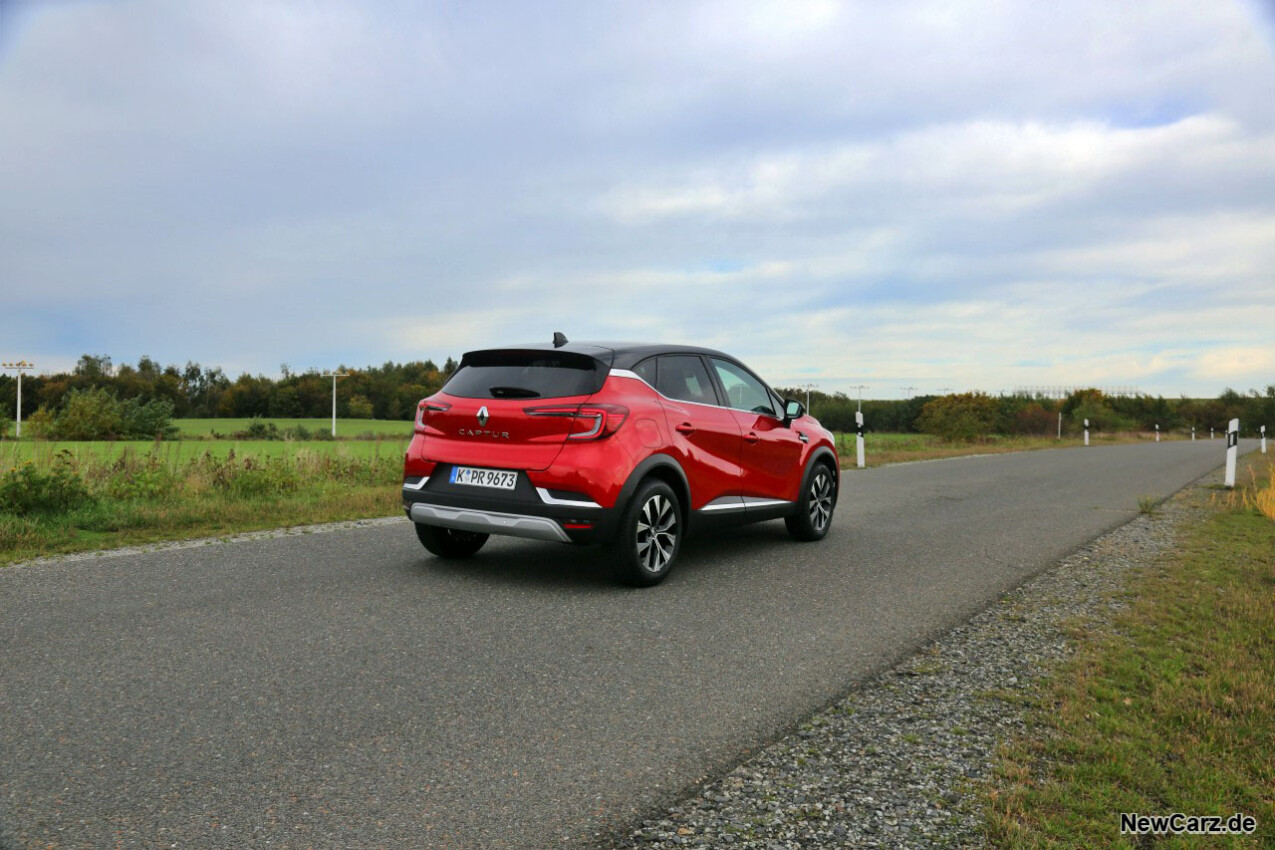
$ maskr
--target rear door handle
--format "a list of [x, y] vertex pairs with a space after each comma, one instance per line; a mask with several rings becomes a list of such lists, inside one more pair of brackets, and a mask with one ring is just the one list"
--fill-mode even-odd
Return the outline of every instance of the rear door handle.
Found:
[[749, 432], [746, 437], [746, 441], [750, 444], [756, 444], [759, 440], [758, 435], [754, 432]]
[[684, 422], [675, 427], [676, 431], [683, 434], [692, 434], [696, 429], [688, 422]]

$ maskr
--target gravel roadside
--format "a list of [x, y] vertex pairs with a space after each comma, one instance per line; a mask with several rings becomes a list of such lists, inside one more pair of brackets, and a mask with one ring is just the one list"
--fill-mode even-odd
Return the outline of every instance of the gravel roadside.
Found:
[[801, 724], [793, 733], [673, 807], [623, 835], [609, 837], [601, 846], [612, 848], [758, 848], [786, 850], [832, 847], [985, 847], [979, 801], [971, 793], [973, 784], [989, 774], [997, 747], [1024, 729], [1023, 691], [1070, 654], [1064, 628], [1079, 621], [1100, 625], [1123, 605], [1119, 596], [1129, 573], [1151, 565], [1172, 544], [1177, 525], [1193, 513], [1190, 491], [1221, 479], [1216, 472], [1185, 488], [1151, 515], [1143, 515], [1084, 546], [985, 610], [893, 667], [860, 684], [843, 699]]

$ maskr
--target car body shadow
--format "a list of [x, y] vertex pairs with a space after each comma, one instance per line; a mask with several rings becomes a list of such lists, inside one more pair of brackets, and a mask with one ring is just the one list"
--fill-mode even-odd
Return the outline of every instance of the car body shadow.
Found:
[[[427, 574], [455, 579], [501, 583], [531, 589], [559, 590], [566, 588], [611, 592], [640, 590], [622, 584], [615, 577], [604, 548], [596, 545], [581, 546], [512, 538], [492, 538], [485, 547], [472, 557], [461, 559], [445, 559], [421, 552], [417, 564]], [[780, 551], [794, 545], [782, 522], [772, 521], [758, 524], [691, 534], [684, 540], [672, 573], [658, 588], [672, 587], [688, 577], [702, 578], [717, 570], [732, 569], [742, 557], [753, 557], [766, 550]]]

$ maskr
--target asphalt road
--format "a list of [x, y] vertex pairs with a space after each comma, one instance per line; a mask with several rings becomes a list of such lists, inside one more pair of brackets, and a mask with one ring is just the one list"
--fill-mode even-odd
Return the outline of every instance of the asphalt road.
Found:
[[976, 611], [1067, 551], [1136, 514], [1138, 495], [1165, 496], [1224, 462], [1223, 440], [1048, 451], [848, 471], [832, 534], [820, 544], [794, 544], [777, 521], [687, 543], [673, 576], [657, 589], [633, 590], [611, 583], [594, 550], [495, 538], [474, 560], [457, 564], [429, 558], [406, 523], [164, 552], [0, 569], [0, 846], [70, 846], [577, 847], [676, 797], [700, 778], [726, 769], [877, 669]]

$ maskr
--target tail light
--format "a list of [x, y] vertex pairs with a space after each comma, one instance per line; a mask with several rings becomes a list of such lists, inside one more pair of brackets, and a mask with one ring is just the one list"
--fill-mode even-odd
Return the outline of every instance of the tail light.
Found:
[[524, 408], [524, 414], [531, 416], [552, 416], [572, 419], [571, 429], [566, 438], [572, 440], [600, 440], [611, 436], [623, 425], [629, 414], [628, 408], [620, 405], [608, 404], [581, 404], [577, 405], [555, 405]]
[[451, 405], [444, 402], [433, 401], [426, 399], [418, 403], [418, 409], [416, 417], [416, 428], [418, 431], [424, 429], [426, 423], [432, 415], [444, 412], [450, 409]]

